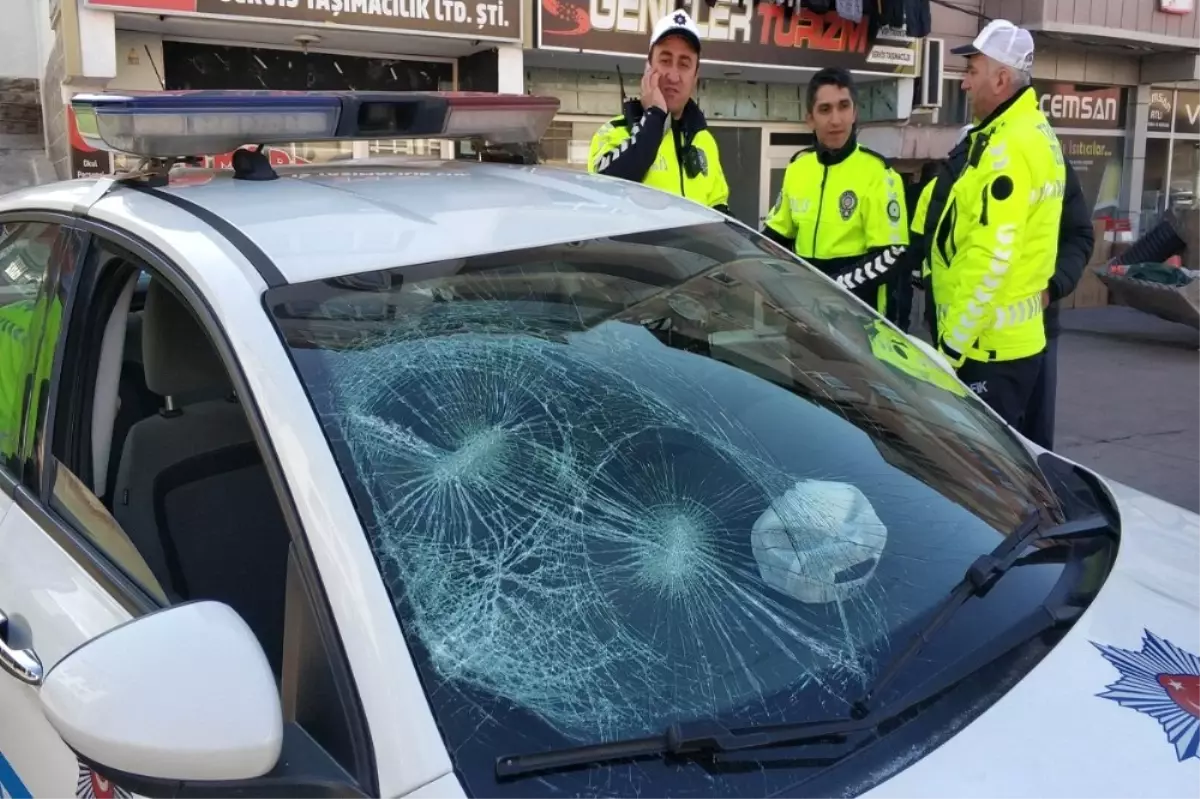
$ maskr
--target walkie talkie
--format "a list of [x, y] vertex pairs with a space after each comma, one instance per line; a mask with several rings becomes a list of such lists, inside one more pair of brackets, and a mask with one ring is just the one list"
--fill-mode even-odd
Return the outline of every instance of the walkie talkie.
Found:
[[627, 97], [624, 87], [623, 80], [623, 76], [619, 64], [617, 64], [616, 71], [618, 76], [619, 86], [622, 104], [622, 115], [626, 122], [626, 125], [630, 127], [641, 119], [644, 109], [639, 99], [632, 99]]

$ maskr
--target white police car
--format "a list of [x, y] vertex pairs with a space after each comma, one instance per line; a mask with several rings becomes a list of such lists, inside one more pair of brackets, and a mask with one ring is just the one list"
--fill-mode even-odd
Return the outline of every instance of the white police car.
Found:
[[933, 360], [842, 289], [745, 228], [701, 206], [628, 183], [548, 168], [453, 161], [325, 165], [276, 171], [255, 151], [238, 152], [234, 174], [164, 170], [170, 156], [226, 152], [243, 142], [412, 136], [537, 139], [554, 112], [553, 100], [470, 95], [180, 94], [74, 99], [82, 131], [96, 145], [150, 157], [141, 177], [64, 182], [0, 197], [0, 796], [300, 796], [1195, 796], [1200, 779], [1198, 518], [1024, 443]]

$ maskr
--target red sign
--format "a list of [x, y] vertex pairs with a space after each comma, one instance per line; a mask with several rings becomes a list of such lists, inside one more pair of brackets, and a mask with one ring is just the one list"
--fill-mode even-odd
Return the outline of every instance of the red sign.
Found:
[[112, 157], [109, 152], [95, 149], [86, 143], [79, 131], [73, 108], [68, 103], [67, 108], [67, 115], [69, 150], [70, 179], [82, 178], [108, 175], [112, 173]]
[[[696, 22], [701, 34], [704, 61], [728, 64], [813, 70], [833, 66], [863, 72], [910, 76], [918, 73], [917, 42], [910, 38], [882, 38], [872, 44], [868, 40], [869, 22], [853, 23], [832, 12], [821, 13], [800, 8], [787, 18], [782, 7], [770, 2], [739, 4], [723, 0], [710, 7], [705, 0], [685, 0], [683, 7]], [[538, 27], [538, 47], [546, 49], [617, 55], [646, 55], [653, 24], [675, 8], [675, 0], [540, 0]]]

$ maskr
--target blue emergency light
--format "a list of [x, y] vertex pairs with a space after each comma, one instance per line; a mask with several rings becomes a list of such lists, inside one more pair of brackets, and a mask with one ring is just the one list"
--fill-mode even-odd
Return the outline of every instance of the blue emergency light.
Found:
[[541, 139], [560, 106], [557, 98], [465, 92], [383, 92], [186, 91], [182, 92], [79, 94], [70, 99], [80, 133], [89, 147], [154, 159], [166, 159], [223, 154], [245, 146], [333, 140], [423, 138], [480, 139], [499, 144], [528, 143]]

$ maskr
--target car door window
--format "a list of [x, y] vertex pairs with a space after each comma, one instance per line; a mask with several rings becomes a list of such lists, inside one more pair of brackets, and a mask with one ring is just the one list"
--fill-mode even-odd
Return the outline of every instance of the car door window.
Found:
[[59, 226], [50, 222], [0, 222], [0, 463], [15, 475], [19, 470], [20, 455], [26, 449], [31, 416], [27, 409], [36, 410], [41, 383], [48, 378], [53, 346], [52, 341], [38, 353], [47, 324], [52, 321], [55, 335], [61, 314], [61, 305], [43, 290], [50, 265], [61, 253], [64, 243]]
[[201, 315], [165, 275], [116, 243], [94, 236], [64, 347], [53, 411], [48, 418], [50, 449], [46, 505], [94, 554], [119, 568], [131, 589], [145, 593], [157, 606], [211, 599], [231, 606], [255, 633], [280, 683], [287, 721], [297, 724], [348, 773], [362, 774], [364, 759], [346, 708], [345, 686], [338, 688], [331, 639], [317, 622], [313, 593], [296, 567], [289, 528], [245, 408]]

